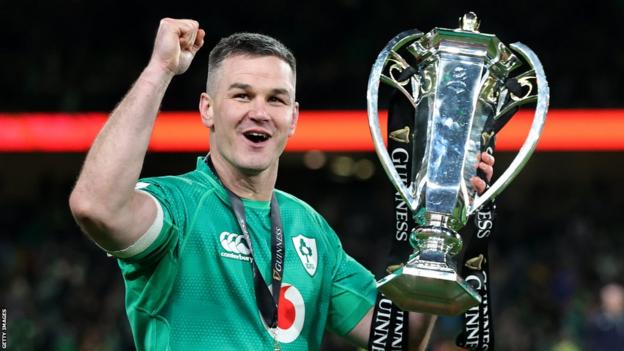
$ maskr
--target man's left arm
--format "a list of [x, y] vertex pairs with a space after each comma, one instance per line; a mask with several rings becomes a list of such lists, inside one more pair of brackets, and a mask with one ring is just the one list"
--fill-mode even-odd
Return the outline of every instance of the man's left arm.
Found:
[[[437, 316], [426, 314], [411, 312], [409, 314], [410, 318], [409, 323], [410, 328], [409, 333], [409, 349], [412, 350], [424, 351], [428, 344]], [[374, 312], [374, 308], [371, 308], [358, 324], [348, 333], [347, 338], [361, 347], [366, 348], [368, 345], [370, 330]], [[493, 167], [495, 160], [493, 156], [483, 151], [478, 157], [476, 167], [481, 170], [488, 183], [489, 183], [493, 175]], [[478, 177], [473, 177], [470, 182], [479, 194], [484, 192], [486, 188], [486, 181]]]
[[[409, 324], [410, 328], [409, 333], [409, 350], [413, 350], [424, 351], [428, 344], [437, 316], [433, 315], [419, 313], [413, 312], [409, 312]], [[372, 307], [365, 316], [347, 336], [347, 338], [360, 347], [367, 348], [368, 344], [371, 325], [374, 312]]]

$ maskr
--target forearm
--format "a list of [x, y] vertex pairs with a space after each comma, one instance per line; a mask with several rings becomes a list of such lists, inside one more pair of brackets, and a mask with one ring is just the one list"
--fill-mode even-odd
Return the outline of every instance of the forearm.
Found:
[[135, 184], [140, 174], [143, 162], [159, 107], [173, 74], [154, 65], [148, 65], [130, 90], [113, 112], [96, 138], [88, 154], [72, 195], [72, 201], [82, 203], [76, 207], [89, 208], [90, 214], [99, 217], [115, 216], [115, 213], [125, 208], [132, 199]]
[[[437, 315], [432, 315], [413, 312], [409, 312], [409, 334], [408, 349], [415, 351], [425, 351], [429, 343], [433, 328], [437, 319]], [[366, 348], [369, 340], [371, 325], [374, 313], [374, 309], [372, 307], [368, 312], [347, 336], [350, 341], [362, 348]]]
[[412, 312], [410, 315], [410, 333], [409, 350], [422, 351], [426, 350], [428, 344], [437, 318], [437, 316], [435, 315], [424, 314]]
[[131, 89], [112, 113], [104, 126], [96, 138], [87, 156], [81, 173], [76, 186], [76, 191], [86, 192], [96, 200], [107, 200], [100, 203], [115, 207], [126, 202], [139, 176], [157, 113], [163, 97], [172, 75], [163, 70], [148, 66], [142, 73]]

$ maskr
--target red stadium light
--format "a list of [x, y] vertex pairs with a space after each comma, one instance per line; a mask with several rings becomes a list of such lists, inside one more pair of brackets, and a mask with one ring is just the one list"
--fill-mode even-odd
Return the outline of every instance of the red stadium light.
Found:
[[[86, 152], [108, 116], [106, 113], [5, 113], [0, 115], [0, 152]], [[536, 150], [543, 151], [624, 151], [624, 109], [561, 109], [549, 111], [543, 134]], [[368, 127], [366, 111], [360, 110], [344, 111], [302, 111], [295, 135], [288, 143], [287, 151], [321, 150], [326, 151], [373, 151], [373, 146]], [[150, 144], [150, 150], [158, 152], [202, 152], [208, 150], [208, 132], [201, 123], [197, 112], [162, 112], [158, 118]], [[501, 132], [497, 140], [497, 150], [504, 151], [517, 150], [522, 144], [531, 124], [533, 112], [528, 109], [518, 113]], [[381, 115], [381, 125], [386, 126], [386, 113]]]

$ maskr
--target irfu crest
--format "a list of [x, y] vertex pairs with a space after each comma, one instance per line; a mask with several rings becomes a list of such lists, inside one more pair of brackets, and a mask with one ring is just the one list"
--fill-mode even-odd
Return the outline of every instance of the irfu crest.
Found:
[[315, 239], [306, 237], [301, 234], [297, 236], [292, 238], [294, 247], [306, 271], [312, 276], [315, 274], [317, 266], [318, 260], [318, 253]]

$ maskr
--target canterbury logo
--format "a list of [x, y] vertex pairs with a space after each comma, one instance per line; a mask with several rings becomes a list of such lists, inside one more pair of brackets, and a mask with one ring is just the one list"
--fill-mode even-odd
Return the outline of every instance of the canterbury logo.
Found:
[[240, 255], [249, 256], [250, 252], [249, 246], [244, 236], [240, 234], [225, 232], [220, 233], [220, 242], [222, 247], [227, 251], [231, 253]]

